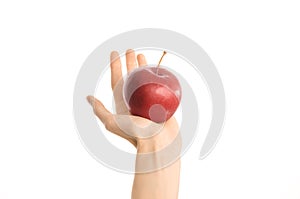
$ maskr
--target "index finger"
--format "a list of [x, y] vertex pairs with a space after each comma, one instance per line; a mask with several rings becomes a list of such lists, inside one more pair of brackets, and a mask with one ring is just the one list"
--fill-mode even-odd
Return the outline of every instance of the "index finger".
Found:
[[122, 68], [121, 61], [119, 55], [120, 54], [116, 51], [113, 51], [110, 56], [110, 60], [111, 74], [111, 85], [112, 89], [114, 89], [118, 82], [122, 77]]

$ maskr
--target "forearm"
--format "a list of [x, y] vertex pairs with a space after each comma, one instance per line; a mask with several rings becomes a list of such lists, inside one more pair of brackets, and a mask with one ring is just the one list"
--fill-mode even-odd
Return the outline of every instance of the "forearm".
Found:
[[[132, 199], [177, 199], [178, 197], [179, 184], [180, 172], [180, 160], [179, 156], [180, 152], [180, 137], [172, 141], [171, 147], [163, 149], [156, 143], [155, 145], [151, 144], [138, 145], [137, 147], [138, 151], [136, 161], [136, 173], [133, 184], [132, 195]], [[153, 172], [147, 172], [153, 170]]]
[[154, 172], [142, 174], [136, 174], [134, 180], [132, 192], [132, 199], [177, 199], [178, 197], [179, 184], [180, 170], [180, 159], [171, 165], [167, 167]]

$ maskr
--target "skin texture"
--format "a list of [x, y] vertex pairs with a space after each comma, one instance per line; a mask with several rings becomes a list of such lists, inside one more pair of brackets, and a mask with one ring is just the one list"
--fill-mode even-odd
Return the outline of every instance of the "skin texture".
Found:
[[[180, 158], [181, 140], [179, 132], [179, 128], [176, 120], [173, 116], [163, 124], [158, 124], [141, 117], [130, 115], [123, 99], [123, 81], [122, 76], [121, 63], [118, 52], [111, 52], [111, 85], [115, 100], [116, 110], [116, 114], [113, 114], [105, 108], [103, 104], [97, 99], [92, 96], [86, 98], [93, 108], [95, 114], [105, 126], [107, 130], [127, 140], [136, 147], [137, 151], [136, 162], [136, 173], [134, 179], [132, 190], [132, 199], [174, 199], [178, 198], [179, 183], [180, 175]], [[136, 58], [134, 50], [127, 50], [126, 55], [126, 61], [127, 73], [137, 67], [137, 61], [139, 68], [147, 65], [144, 54], [139, 54]], [[172, 146], [171, 150], [164, 150], [170, 146]]]

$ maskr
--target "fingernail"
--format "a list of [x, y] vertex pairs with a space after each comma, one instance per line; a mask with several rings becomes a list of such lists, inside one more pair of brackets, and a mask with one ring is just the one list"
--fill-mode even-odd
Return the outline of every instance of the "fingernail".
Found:
[[133, 53], [135, 51], [132, 49], [127, 49], [126, 52], [126, 54]]
[[113, 60], [119, 57], [119, 53], [116, 51], [112, 51], [111, 54], [111, 59]]

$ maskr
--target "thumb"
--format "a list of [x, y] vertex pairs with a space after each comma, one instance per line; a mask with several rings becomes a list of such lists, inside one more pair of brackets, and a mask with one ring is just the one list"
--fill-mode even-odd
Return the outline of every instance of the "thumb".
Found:
[[130, 136], [124, 133], [118, 126], [115, 121], [114, 116], [111, 112], [107, 110], [104, 106], [99, 100], [92, 96], [87, 96], [87, 100], [89, 103], [93, 108], [94, 112], [96, 115], [101, 121], [105, 126], [106, 129], [115, 134], [125, 139], [126, 139], [136, 147], [136, 140]]
[[99, 100], [92, 96], [87, 96], [87, 100], [89, 103], [93, 108], [94, 112], [97, 116], [102, 122], [103, 124], [107, 124], [106, 123], [112, 115], [112, 113], [107, 110], [104, 106]]

